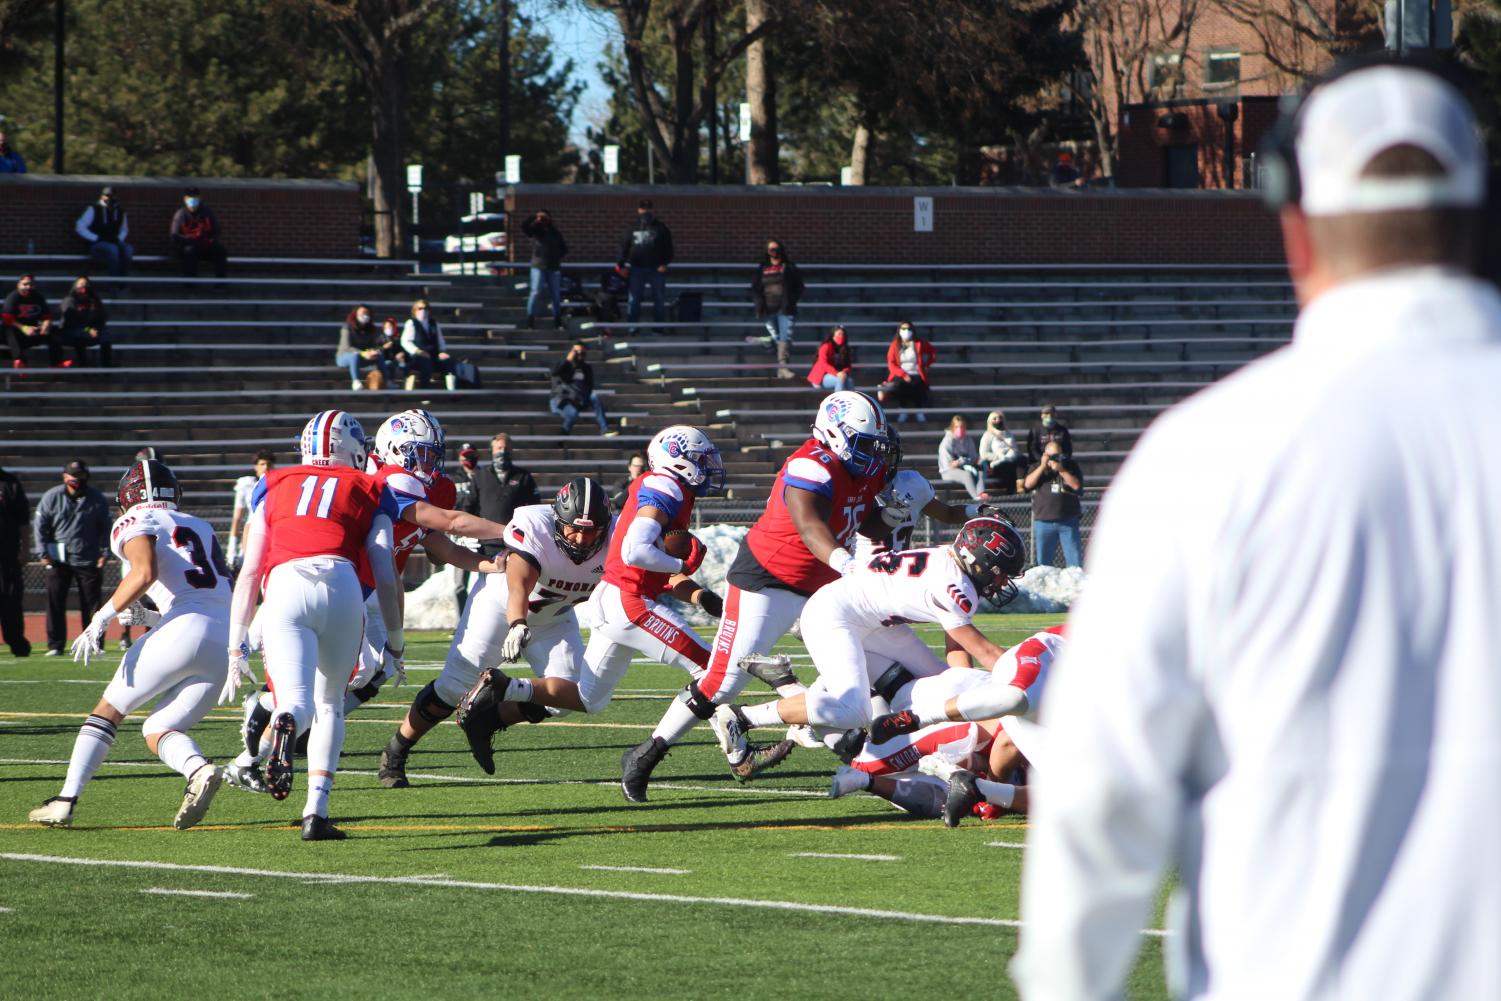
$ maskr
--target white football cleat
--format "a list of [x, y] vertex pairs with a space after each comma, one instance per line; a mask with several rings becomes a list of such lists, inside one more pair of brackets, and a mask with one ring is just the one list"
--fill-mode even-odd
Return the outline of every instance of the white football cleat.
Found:
[[51, 827], [70, 827], [72, 815], [76, 800], [70, 798], [54, 797], [47, 800], [39, 807], [29, 812], [29, 821]]
[[823, 746], [822, 741], [815, 735], [811, 726], [807, 724], [796, 724], [789, 726], [786, 735], [787, 739], [804, 748], [818, 748]]
[[918, 771], [922, 773], [939, 779], [947, 783], [955, 772], [960, 770], [956, 764], [938, 755], [925, 755], [918, 764]]
[[830, 799], [837, 799], [854, 792], [864, 791], [869, 788], [869, 776], [864, 772], [846, 765], [841, 765], [836, 770], [832, 777], [828, 795]]
[[174, 829], [186, 830], [198, 824], [204, 817], [223, 779], [223, 773], [217, 766], [206, 764], [195, 772], [187, 783], [182, 804], [173, 822]]
[[719, 705], [709, 720], [712, 729], [719, 743], [720, 748], [732, 766], [739, 764], [745, 760], [749, 752], [748, 742], [740, 721], [733, 707], [729, 705]]

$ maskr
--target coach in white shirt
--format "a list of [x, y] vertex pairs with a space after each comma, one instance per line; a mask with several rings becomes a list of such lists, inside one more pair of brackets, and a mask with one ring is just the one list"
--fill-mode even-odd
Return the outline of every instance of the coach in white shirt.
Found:
[[[1117, 997], [1169, 864], [1180, 878], [1165, 948], [1174, 992], [1196, 999], [1501, 999], [1501, 445], [1501, 295], [1474, 276], [1484, 200], [1485, 158], [1474, 117], [1459, 92], [1429, 72], [1386, 65], [1353, 70], [1314, 89], [1295, 120], [1297, 193], [1279, 210], [1289, 266], [1301, 307], [1292, 344], [1174, 409], [1145, 434], [1105, 499], [1089, 556], [1089, 586], [1071, 622], [1071, 640], [1041, 711], [1057, 767], [1037, 776], [1022, 895], [1021, 948], [1011, 968], [1028, 1001]], [[1179, 477], [1184, 455], [1196, 462], [1194, 504], [1165, 504], [1161, 486]]]

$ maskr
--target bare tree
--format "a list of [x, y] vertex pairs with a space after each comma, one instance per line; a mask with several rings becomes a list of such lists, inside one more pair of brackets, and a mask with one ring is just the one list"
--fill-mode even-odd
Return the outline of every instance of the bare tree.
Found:
[[1262, 57], [1270, 70], [1262, 76], [1273, 76], [1281, 89], [1290, 89], [1327, 64], [1330, 58], [1356, 51], [1381, 38], [1382, 0], [1210, 0], [1214, 8], [1245, 28], [1256, 41], [1255, 48], [1241, 54]]
[[[759, 38], [746, 49], [746, 87], [752, 126], [749, 152], [751, 185], [779, 184], [779, 144], [777, 132], [775, 75], [769, 63], [768, 40]], [[769, 20], [769, 0], [745, 0], [747, 34], [753, 33]]]

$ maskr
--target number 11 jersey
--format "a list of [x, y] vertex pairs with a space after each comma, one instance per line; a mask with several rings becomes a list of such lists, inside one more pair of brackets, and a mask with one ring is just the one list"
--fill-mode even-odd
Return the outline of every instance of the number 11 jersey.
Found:
[[366, 541], [374, 516], [383, 511], [395, 522], [397, 516], [393, 504], [386, 499], [383, 486], [375, 477], [349, 467], [302, 465], [269, 471], [260, 481], [252, 497], [252, 509], [263, 509], [266, 526], [268, 548], [263, 564], [262, 584], [276, 566], [292, 560], [320, 556], [343, 557], [353, 565], [362, 584], [369, 589], [376, 586], [366, 552]]
[[122, 561], [122, 575], [129, 572], [129, 563], [122, 550], [127, 541], [143, 535], [153, 537], [156, 553], [157, 579], [146, 592], [162, 615], [174, 610], [192, 611], [228, 618], [231, 589], [229, 572], [212, 527], [203, 519], [175, 510], [160, 502], [136, 504], [113, 524], [109, 547]]

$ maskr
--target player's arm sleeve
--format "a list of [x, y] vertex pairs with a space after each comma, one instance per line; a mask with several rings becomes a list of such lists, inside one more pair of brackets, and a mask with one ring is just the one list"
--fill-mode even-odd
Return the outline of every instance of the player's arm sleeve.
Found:
[[389, 517], [382, 511], [374, 516], [366, 541], [366, 547], [372, 572], [374, 576], [383, 619], [387, 627], [388, 646], [395, 651], [402, 651], [405, 645], [400, 586], [396, 573], [394, 562], [392, 525]]
[[621, 557], [626, 564], [643, 570], [673, 574], [683, 572], [684, 560], [670, 555], [655, 545], [662, 532], [662, 526], [652, 518], [638, 516], [627, 526], [621, 549]]
[[1205, 545], [1200, 531], [1173, 523], [1178, 511], [1161, 503], [1161, 485], [1173, 448], [1153, 447], [1148, 434], [1116, 479], [1092, 541], [1090, 586], [1070, 617], [1070, 641], [1052, 672], [1041, 715], [1056, 765], [1038, 773], [1032, 787], [1030, 826], [1021, 902], [1022, 944], [1010, 968], [1025, 998], [1100, 998], [1117, 997], [1140, 943], [1164, 870], [1183, 823], [1186, 772], [1207, 714], [1201, 688], [1188, 670], [1188, 602], [1196, 583], [1188, 578], [1191, 554]]
[[249, 625], [254, 613], [257, 591], [265, 558], [266, 528], [264, 507], [257, 506], [250, 517], [247, 529], [241, 569], [237, 578], [231, 602], [229, 646], [230, 651], [239, 650], [246, 639]]

